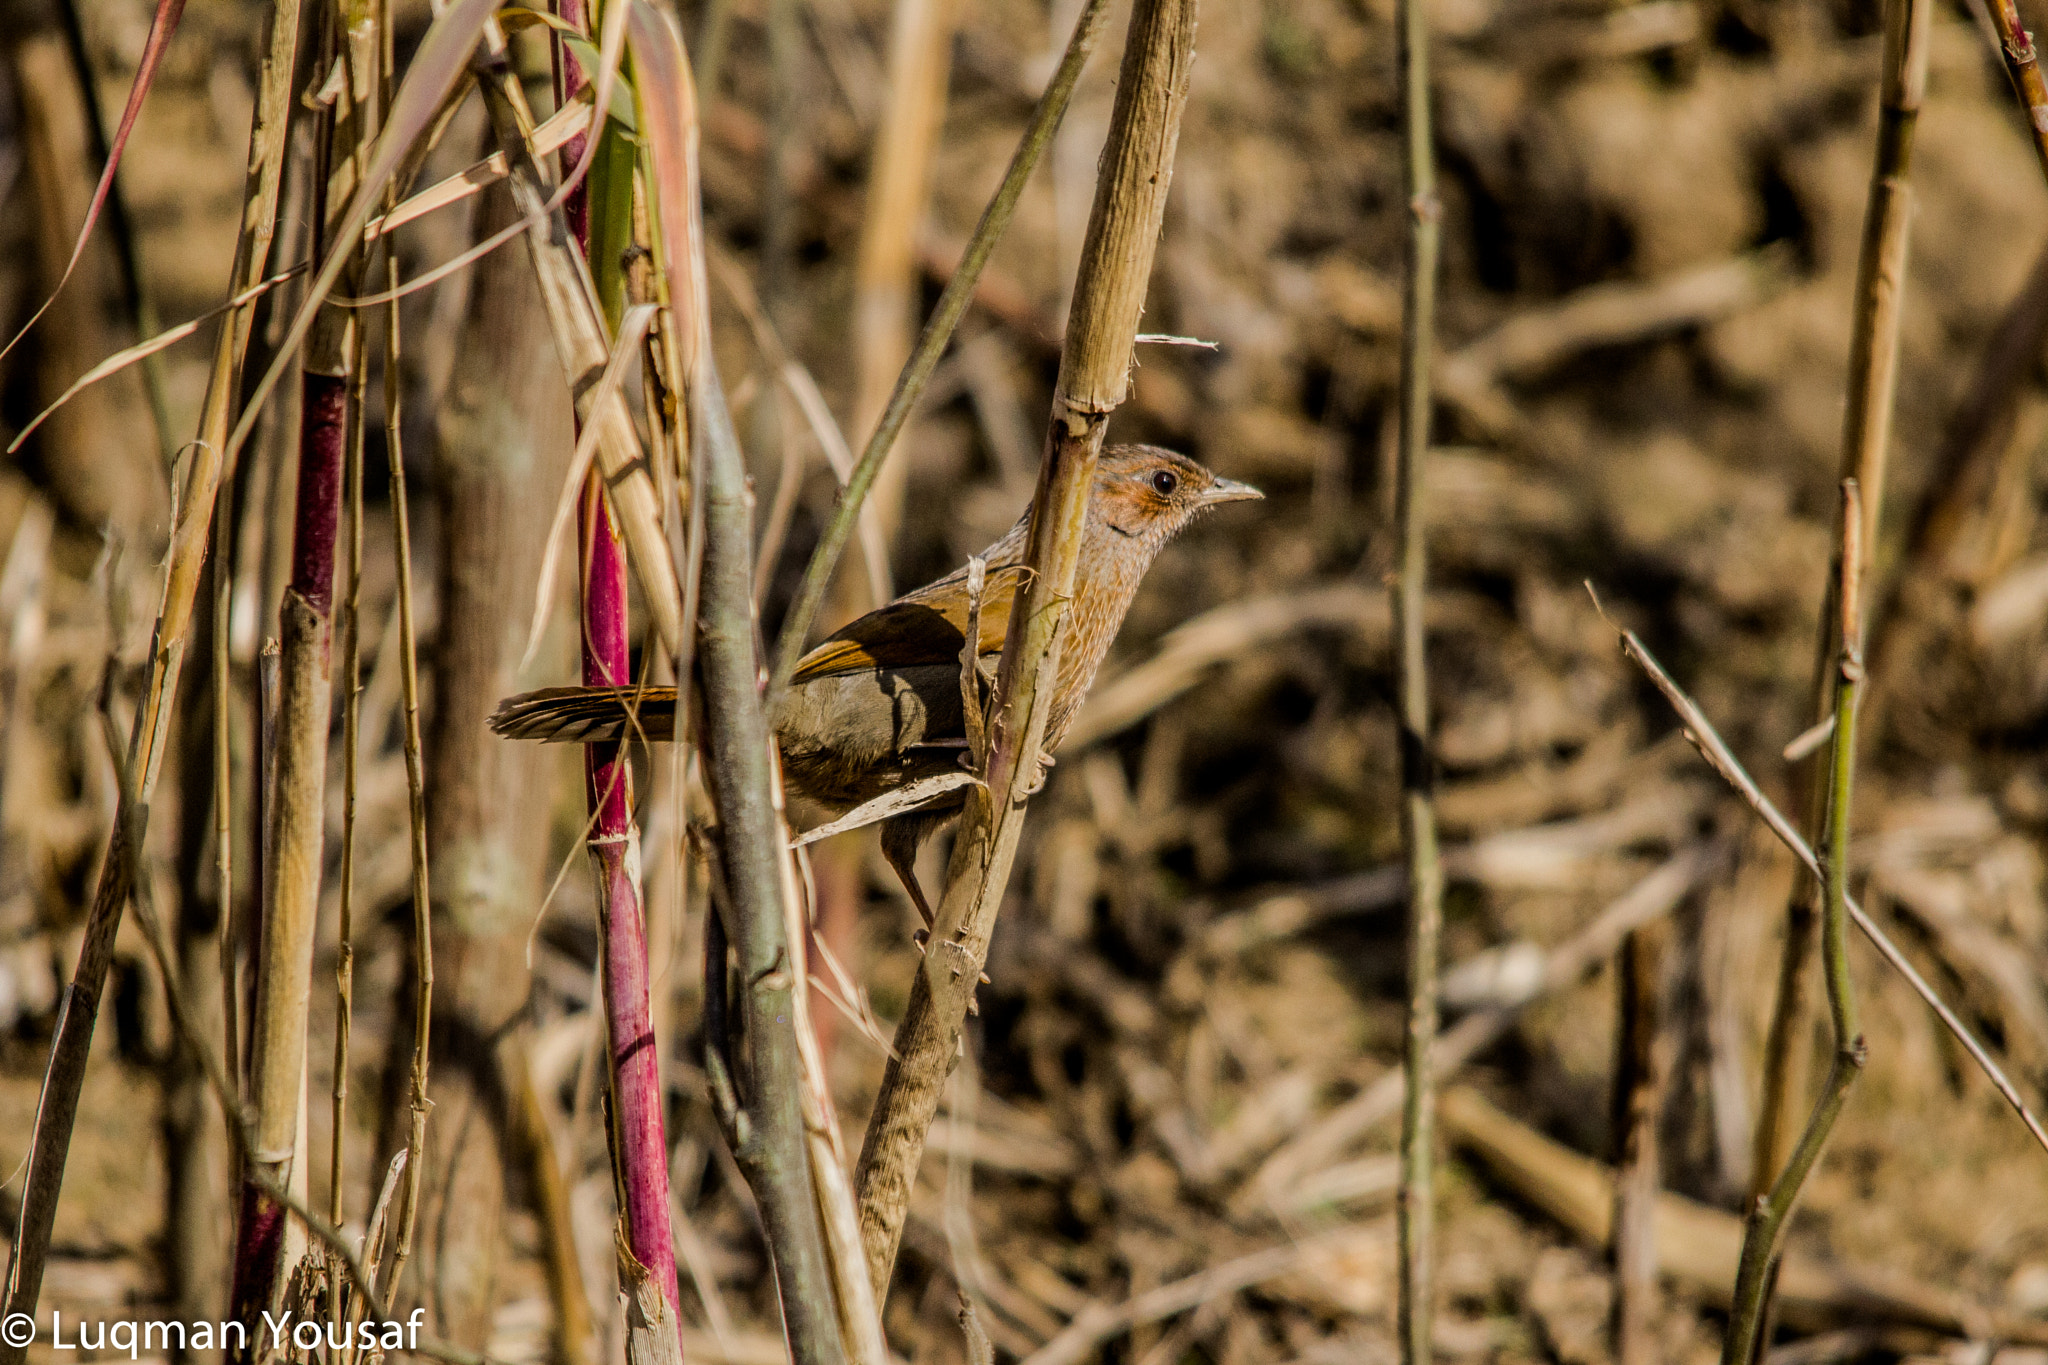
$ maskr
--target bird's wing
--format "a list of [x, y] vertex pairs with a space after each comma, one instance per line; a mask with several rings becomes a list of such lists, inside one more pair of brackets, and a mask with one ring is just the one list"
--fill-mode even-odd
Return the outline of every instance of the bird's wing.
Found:
[[505, 738], [549, 742], [599, 742], [641, 737], [654, 742], [674, 739], [676, 691], [673, 687], [648, 686], [621, 688], [558, 687], [539, 690], [505, 699], [488, 721], [492, 730]]
[[[829, 676], [957, 662], [964, 644], [968, 607], [965, 571], [959, 571], [862, 617], [816, 647], [801, 660], [792, 680], [799, 683]], [[1011, 606], [1023, 572], [1020, 566], [1011, 565], [989, 570], [982, 593], [978, 652], [985, 655], [1000, 652], [1008, 629]]]

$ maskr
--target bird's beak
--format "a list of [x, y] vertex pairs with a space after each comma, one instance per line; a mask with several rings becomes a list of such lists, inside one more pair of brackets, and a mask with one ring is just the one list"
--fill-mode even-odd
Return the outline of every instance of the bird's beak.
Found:
[[1216, 478], [1210, 486], [1201, 496], [1200, 502], [1204, 506], [1247, 500], [1263, 500], [1264, 494], [1258, 489], [1248, 484], [1224, 478]]

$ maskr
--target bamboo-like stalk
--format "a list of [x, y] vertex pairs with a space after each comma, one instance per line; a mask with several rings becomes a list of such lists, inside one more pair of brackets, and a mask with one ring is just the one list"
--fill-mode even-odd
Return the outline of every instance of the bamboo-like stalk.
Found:
[[[373, 1263], [366, 1265], [364, 1255], [343, 1230], [324, 1219], [286, 1185], [273, 1182], [255, 1159], [256, 1138], [239, 1106], [221, 1062], [195, 1024], [172, 966], [174, 951], [153, 904], [148, 882], [138, 882], [134, 894], [145, 943], [157, 966], [174, 1032], [197, 1058], [225, 1119], [237, 1153], [262, 1196], [295, 1219], [343, 1264], [348, 1281], [367, 1310], [365, 1316], [383, 1323], [392, 1320], [390, 1298], [378, 1291]], [[487, 1358], [423, 1333], [406, 1348], [449, 1365], [488, 1365]], [[132, 766], [122, 762], [113, 728], [103, 709], [102, 721], [126, 809], [139, 810]], [[381, 1226], [381, 1210], [371, 1229], [374, 1235]], [[131, 828], [128, 838], [139, 838]]]
[[1821, 861], [1822, 899], [1822, 950], [1835, 1049], [1827, 1079], [1796, 1146], [1767, 1195], [1755, 1203], [1748, 1217], [1722, 1357], [1723, 1365], [1747, 1365], [1758, 1356], [1767, 1314], [1767, 1302], [1780, 1234], [1868, 1055], [1859, 1027], [1847, 953], [1849, 846], [1852, 818], [1857, 710], [1863, 667], [1861, 582], [1864, 557], [1862, 537], [1866, 516], [1854, 478], [1843, 481], [1838, 584], [1833, 596], [1838, 617], [1833, 694], [1835, 724], [1830, 748], [1824, 828], [1827, 842]]
[[901, 431], [970, 302], [988, 258], [1009, 223], [1027, 181], [1055, 134], [1107, 18], [1107, 0], [1086, 0], [1060, 63], [1042, 94], [999, 187], [980, 219], [959, 264], [930, 315], [852, 472], [841, 491], [778, 636], [768, 707], [772, 715], [803, 653], [805, 640], [828, 591], [837, 562], [856, 526], [863, 505]]
[[1067, 606], [1072, 599], [1088, 500], [1109, 416], [1125, 397], [1133, 349], [1163, 218], [1193, 60], [1196, 0], [1135, 0], [1052, 407], [1050, 428], [1027, 530], [1027, 564], [999, 670], [988, 754], [957, 833], [946, 887], [869, 1124], [855, 1178], [868, 1268], [879, 1300], [885, 1296], [914, 1178], [958, 1045], [959, 1031], [978, 981], [1021, 832], [1028, 796], [1043, 772], [1039, 759]]
[[[630, 764], [624, 744], [610, 741], [585, 747], [586, 794], [590, 814], [586, 845], [595, 879], [601, 954], [612, 1159], [624, 1234], [619, 1256], [619, 1280], [625, 1298], [628, 1354], [636, 1363], [681, 1362], [680, 1299], [669, 1220], [669, 1186], [660, 1067], [649, 996], [650, 967], [639, 879], [639, 834], [633, 814]], [[594, 470], [584, 483], [579, 519], [582, 678], [587, 687], [624, 687], [631, 678], [625, 546], [614, 523], [605, 481]], [[634, 152], [617, 126], [607, 119], [591, 133], [598, 141], [589, 179], [570, 196], [584, 198], [585, 250], [591, 263], [594, 292], [610, 329], [618, 327], [627, 297], [623, 253], [633, 239]], [[565, 50], [558, 54], [561, 90], [573, 96], [584, 76]], [[572, 0], [560, 9], [570, 23], [582, 22], [581, 5]]]
[[[309, 331], [302, 364], [300, 427], [289, 577], [279, 614], [280, 682], [276, 749], [271, 761], [274, 799], [265, 813], [266, 854], [250, 1045], [250, 1090], [257, 1144], [255, 1163], [275, 1184], [290, 1186], [295, 1174], [307, 1056], [312, 972], [324, 856], [326, 775], [332, 703], [332, 656], [337, 560], [346, 466], [361, 414], [352, 398], [360, 356], [360, 331], [352, 311], [330, 303], [322, 307]], [[284, 1211], [245, 1178], [236, 1247], [232, 1311], [251, 1325], [275, 1296], [285, 1229]], [[335, 106], [321, 114], [315, 141], [312, 222], [331, 232], [327, 189], [352, 187], [365, 90], [350, 79]], [[346, 51], [351, 37], [337, 14], [322, 14], [324, 60]], [[344, 293], [357, 293], [363, 262], [358, 252], [340, 272]], [[316, 257], [331, 238], [316, 235]]]
[[[773, 753], [758, 684], [760, 662], [752, 601], [751, 509], [743, 457], [727, 411], [710, 344], [705, 253], [696, 163], [696, 100], [674, 21], [645, 6], [632, 17], [632, 55], [654, 219], [655, 284], [673, 312], [656, 349], [666, 388], [686, 399], [667, 428], [672, 442], [687, 434], [688, 452], [675, 448], [677, 487], [688, 486], [687, 529], [679, 524], [687, 614], [699, 632], [676, 657], [679, 740], [696, 710], [687, 691], [694, 676], [703, 689], [702, 768], [720, 816], [723, 848], [707, 840], [715, 912], [706, 913], [705, 1036], [715, 1109], [759, 1209], [775, 1273], [790, 1352], [799, 1365], [837, 1365], [851, 1344], [861, 1365], [874, 1354], [840, 1337], [845, 1313], [861, 1313], [835, 1290], [820, 1211], [833, 1192], [815, 1185], [811, 1163], [824, 1113], [805, 1115], [802, 952], [789, 924], [796, 909]], [[728, 918], [743, 972], [746, 1065], [729, 1060], [725, 986]], [[869, 1304], [866, 1340], [879, 1341], [879, 1325]]]
[[[229, 422], [253, 318], [253, 304], [232, 310], [222, 321], [183, 494], [176, 502], [163, 593], [152, 637], [148, 677], [131, 729], [127, 761], [136, 778], [118, 800], [110, 845], [99, 875], [71, 983], [61, 1007], [39, 1102], [8, 1274], [5, 1313], [32, 1312], [37, 1303], [90, 1044], [120, 921], [135, 882], [136, 856], [163, 755], [166, 721], [176, 688], [210, 534]], [[298, 41], [301, 0], [273, 0], [270, 34], [253, 119], [243, 214], [228, 291], [231, 298], [262, 280], [275, 230]], [[21, 1365], [27, 1348], [0, 1344], [0, 1365]]]
[[1434, 762], [1430, 739], [1425, 607], [1427, 581], [1425, 483], [1432, 400], [1430, 379], [1441, 211], [1435, 188], [1428, 55], [1428, 8], [1421, 0], [1399, 0], [1397, 76], [1403, 105], [1404, 183], [1408, 214], [1396, 486], [1397, 574], [1391, 588], [1397, 659], [1402, 788], [1402, 835], [1407, 868], [1407, 1011], [1403, 1058], [1404, 1089], [1397, 1210], [1399, 1250], [1398, 1336], [1404, 1365], [1426, 1365], [1431, 1358], [1434, 1116], [1433, 1050], [1438, 1029], [1438, 989], [1443, 881], [1434, 803]]
[[[1897, 370], [1898, 342], [1911, 217], [1910, 159], [1915, 125], [1926, 85], [1931, 7], [1927, 0], [1887, 0], [1879, 125], [1860, 253], [1841, 457], [1841, 477], [1858, 481], [1861, 509], [1858, 543], [1866, 557], [1876, 546]], [[1789, 1158], [1796, 1136], [1796, 1106], [1806, 1087], [1806, 987], [1816, 932], [1812, 881], [1799, 875], [1788, 900], [1786, 939], [1781, 958], [1776, 1000], [1766, 1043], [1763, 1091], [1756, 1134], [1751, 1201], [1767, 1197]], [[1816, 719], [1825, 719], [1832, 699], [1827, 681], [1837, 644], [1832, 589], [1819, 626], [1815, 671]], [[1809, 827], [1818, 828], [1824, 784], [1808, 782]]]

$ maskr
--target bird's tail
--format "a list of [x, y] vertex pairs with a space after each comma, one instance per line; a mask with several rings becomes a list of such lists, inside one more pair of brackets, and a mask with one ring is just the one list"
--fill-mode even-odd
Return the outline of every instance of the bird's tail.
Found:
[[673, 741], [675, 729], [676, 691], [673, 687], [647, 686], [618, 688], [560, 687], [539, 690], [504, 699], [490, 718], [490, 729], [504, 738], [558, 743], [584, 743], [627, 740]]

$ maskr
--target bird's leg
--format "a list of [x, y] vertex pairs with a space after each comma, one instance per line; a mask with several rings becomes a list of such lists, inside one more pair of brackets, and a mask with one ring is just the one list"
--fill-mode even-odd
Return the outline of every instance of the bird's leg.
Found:
[[921, 916], [927, 932], [934, 926], [934, 916], [919, 882], [915, 868], [916, 855], [924, 832], [923, 822], [900, 818], [883, 822], [880, 846], [884, 855]]
[[1042, 751], [1038, 755], [1037, 770], [1025, 792], [1027, 796], [1037, 795], [1046, 785], [1048, 771], [1054, 766], [1055, 760], [1052, 754]]

